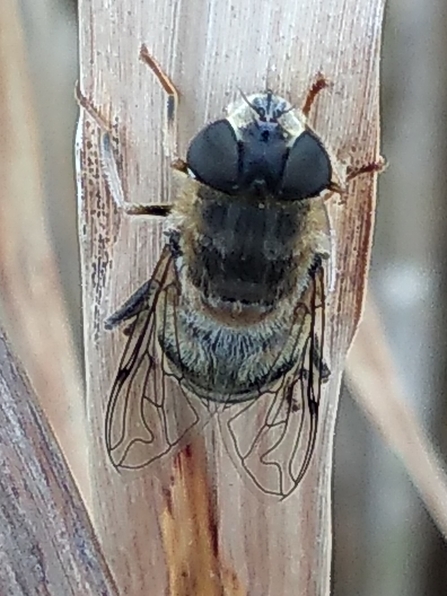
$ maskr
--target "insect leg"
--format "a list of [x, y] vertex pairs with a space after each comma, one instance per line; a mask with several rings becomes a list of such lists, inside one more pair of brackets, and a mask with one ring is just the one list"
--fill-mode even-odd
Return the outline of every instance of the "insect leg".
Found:
[[[332, 372], [323, 357], [321, 351], [318, 341], [318, 338], [314, 335], [312, 343], [312, 348], [311, 352], [312, 364], [319, 373], [319, 377], [322, 383], [327, 383]], [[300, 378], [308, 379], [309, 371], [305, 368], [300, 371]]]
[[331, 371], [324, 359], [319, 345], [318, 338], [314, 335], [312, 350], [312, 360], [313, 364], [317, 370], [320, 370], [321, 380], [323, 382], [327, 382], [331, 374]]
[[347, 169], [346, 183], [363, 174], [368, 173], [380, 173], [385, 170], [387, 165], [386, 161], [383, 157], [379, 157], [378, 161], [372, 161], [355, 168], [350, 166]]
[[[317, 280], [321, 278], [323, 274], [322, 263], [324, 259], [323, 255], [317, 254], [314, 259], [314, 263], [310, 271], [312, 276], [315, 289], [312, 302], [310, 307], [311, 311], [312, 320], [310, 332], [311, 336], [310, 342], [309, 361], [309, 367], [313, 367], [316, 372], [318, 377], [322, 383], [327, 382], [331, 374], [331, 371], [325, 360], [323, 355], [324, 329], [324, 309], [325, 305], [324, 298], [324, 288], [322, 284], [318, 289], [316, 288]], [[320, 313], [321, 324], [317, 326], [315, 323], [315, 309], [323, 309]], [[304, 378], [309, 374], [309, 370], [303, 369], [300, 374]], [[322, 301], [318, 307], [316, 301], [317, 296], [315, 294], [318, 290], [319, 296]]]
[[[332, 181], [328, 187], [332, 194], [333, 193], [339, 194], [342, 200], [347, 191], [347, 186], [349, 182], [361, 175], [369, 173], [381, 173], [386, 169], [387, 165], [386, 161], [382, 156], [376, 161], [369, 162], [357, 167], [348, 166], [347, 168], [345, 180], [343, 186], [340, 185], [336, 182]], [[324, 198], [327, 200], [333, 195], [331, 194]]]
[[166, 128], [168, 139], [167, 147], [169, 156], [174, 163], [178, 162], [177, 141], [177, 115], [179, 99], [179, 94], [175, 86], [169, 77], [163, 70], [151, 54], [146, 46], [142, 45], [140, 51], [140, 58], [151, 70], [158, 80], [161, 86], [167, 95], [166, 118]]
[[316, 78], [312, 85], [309, 89], [301, 110], [305, 117], [307, 118], [313, 105], [315, 100], [320, 92], [324, 89], [330, 86], [329, 82], [322, 73], [318, 73]]
[[114, 328], [130, 318], [134, 317], [143, 311], [148, 309], [150, 305], [151, 299], [157, 290], [158, 286], [157, 282], [154, 280], [149, 280], [142, 285], [116, 312], [106, 319], [105, 324], [105, 328], [109, 330]]
[[100, 158], [102, 170], [111, 194], [112, 198], [119, 209], [130, 215], [144, 215], [165, 216], [169, 214], [172, 208], [171, 205], [144, 204], [130, 203], [125, 200], [124, 193], [116, 161], [111, 144], [111, 129], [109, 125], [103, 117], [98, 112], [91, 103], [82, 93], [78, 84], [75, 89], [75, 96], [78, 103], [94, 121], [98, 126], [101, 132], [100, 143]]

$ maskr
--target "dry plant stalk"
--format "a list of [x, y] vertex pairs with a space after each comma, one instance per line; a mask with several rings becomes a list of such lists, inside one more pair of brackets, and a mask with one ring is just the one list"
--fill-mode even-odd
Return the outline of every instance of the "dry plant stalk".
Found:
[[[329, 595], [330, 589], [331, 547], [331, 473], [333, 437], [340, 379], [345, 357], [361, 314], [373, 225], [375, 182], [373, 175], [356, 179], [343, 203], [335, 198], [329, 206], [335, 237], [336, 289], [330, 297], [327, 343], [332, 374], [323, 398], [317, 447], [310, 471], [296, 492], [282, 503], [252, 493], [223, 453], [216, 453], [212, 468], [207, 463], [200, 437], [186, 453], [136, 474], [118, 475], [108, 462], [103, 443], [105, 405], [125, 337], [104, 331], [103, 321], [150, 276], [163, 244], [160, 224], [149, 219], [131, 219], [116, 211], [103, 179], [98, 158], [98, 129], [84, 114], [79, 129], [80, 220], [84, 302], [94, 522], [121, 592], [135, 596], [150, 594], [201, 595], [284, 594]], [[163, 152], [165, 96], [145, 65], [137, 59], [143, 42], [174, 81], [181, 94], [179, 121], [179, 154], [184, 157], [189, 140], [207, 122], [220, 116], [225, 105], [237, 98], [239, 88], [248, 94], [269, 87], [299, 106], [316, 74], [321, 71], [332, 83], [332, 88], [321, 93], [310, 117], [311, 124], [334, 154], [360, 165], [378, 158], [379, 112], [379, 54], [384, 0], [291, 1], [280, 3], [247, 1], [232, 5], [223, 0], [214, 3], [126, 0], [106, 6], [99, 0], [80, 1], [81, 89], [104, 118], [116, 126], [123, 184], [127, 200], [139, 203], [160, 201], [170, 196], [171, 183], [168, 159]]]
[[366, 303], [365, 314], [347, 360], [346, 380], [354, 398], [387, 443], [401, 459], [410, 477], [421, 496], [429, 513], [445, 538], [447, 538], [447, 477], [445, 466], [407, 400], [396, 370], [393, 364], [393, 356], [386, 341], [379, 316], [370, 298]]
[[0, 328], [0, 426], [1, 430], [0, 455], [2, 470], [0, 477], [0, 520], [1, 536], [0, 563], [0, 594], [44, 594], [50, 596], [77, 594], [84, 596], [117, 596], [118, 592], [100, 550], [84, 505], [59, 448], [27, 379], [12, 353]]
[[26, 66], [26, 55], [18, 8], [16, 0], [2, 0], [0, 8], [0, 128], [2, 135], [0, 146], [0, 270], [1, 286], [0, 307], [4, 324], [19, 353], [83, 494], [88, 497], [86, 467], [84, 406], [81, 390], [81, 378], [78, 370], [55, 258], [46, 227], [39, 154], [40, 149], [30, 83]]

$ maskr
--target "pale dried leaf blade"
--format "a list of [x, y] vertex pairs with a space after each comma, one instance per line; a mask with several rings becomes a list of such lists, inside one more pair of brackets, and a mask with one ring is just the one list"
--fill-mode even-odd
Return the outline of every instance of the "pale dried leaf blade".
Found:
[[[337, 282], [327, 313], [328, 359], [332, 374], [322, 398], [316, 451], [302, 485], [282, 504], [251, 491], [222, 447], [208, 463], [193, 449], [190, 463], [180, 476], [171, 457], [123, 481], [106, 459], [103, 443], [104, 409], [125, 339], [121, 334], [106, 334], [102, 322], [150, 277], [163, 245], [161, 226], [150, 220], [136, 220], [117, 214], [105, 186], [98, 158], [98, 132], [94, 123], [83, 117], [80, 127], [80, 212], [88, 386], [91, 426], [96, 525], [122, 592], [138, 596], [150, 593], [186, 596], [186, 583], [181, 581], [181, 572], [188, 573], [188, 585], [203, 585], [204, 576], [220, 565], [220, 578], [233, 576], [233, 584], [251, 594], [306, 594], [318, 596], [330, 594], [331, 544], [330, 490], [333, 434], [343, 360], [359, 320], [369, 259], [373, 221], [375, 185], [371, 175], [354, 181], [343, 205], [333, 199], [328, 206], [334, 229]], [[383, 0], [290, 1], [280, 4], [250, 0], [233, 5], [223, 1], [186, 3], [125, 0], [106, 7], [100, 0], [80, 1], [81, 61], [81, 88], [96, 109], [116, 127], [120, 170], [126, 201], [162, 203], [174, 197], [169, 162], [163, 153], [166, 98], [146, 66], [139, 61], [139, 49], [144, 42], [180, 92], [178, 139], [180, 158], [185, 156], [188, 143], [206, 122], [222, 117], [224, 107], [239, 96], [239, 88], [247, 94], [271, 88], [297, 106], [320, 71], [333, 83], [320, 93], [309, 122], [336, 156], [350, 156], [355, 167], [378, 158], [378, 72]], [[220, 445], [207, 426], [204, 432], [205, 444]], [[183, 545], [185, 552], [171, 550], [174, 544]], [[202, 498], [211, 508], [199, 507]], [[173, 494], [178, 505], [171, 508]]]
[[369, 298], [362, 321], [347, 360], [346, 379], [354, 397], [373, 425], [381, 434], [384, 440], [400, 457], [409, 475], [420, 494], [429, 512], [442, 534], [447, 538], [447, 477], [445, 464], [440, 457], [411, 407], [406, 397], [396, 369], [393, 363], [394, 359], [385, 336], [379, 316], [371, 298]]

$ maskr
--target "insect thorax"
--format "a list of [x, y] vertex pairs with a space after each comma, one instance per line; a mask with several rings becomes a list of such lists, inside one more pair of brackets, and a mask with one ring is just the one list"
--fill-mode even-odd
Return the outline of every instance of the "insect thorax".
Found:
[[241, 308], [255, 305], [264, 310], [271, 309], [282, 298], [293, 291], [296, 283], [294, 253], [309, 204], [280, 204], [276, 201], [242, 197], [230, 200], [223, 194], [203, 186], [199, 190], [199, 211], [196, 215], [198, 224], [197, 234], [193, 240], [194, 248], [189, 261], [189, 273], [191, 282], [201, 293], [206, 301], [212, 304], [239, 304]]

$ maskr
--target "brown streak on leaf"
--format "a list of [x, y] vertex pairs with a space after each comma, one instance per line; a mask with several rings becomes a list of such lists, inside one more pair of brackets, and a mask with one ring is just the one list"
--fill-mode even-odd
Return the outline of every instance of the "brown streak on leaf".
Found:
[[203, 442], [197, 441], [188, 445], [179, 453], [174, 462], [172, 482], [165, 508], [161, 516], [162, 534], [169, 572], [169, 596], [244, 596], [248, 593], [242, 586], [235, 571], [229, 569], [221, 559], [218, 544], [218, 525], [216, 519], [217, 514], [215, 495], [207, 475]]

